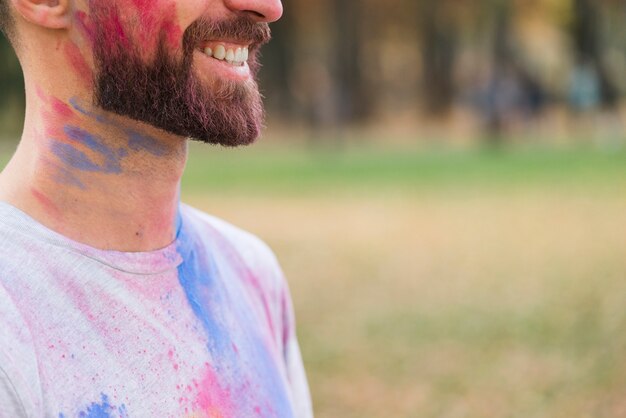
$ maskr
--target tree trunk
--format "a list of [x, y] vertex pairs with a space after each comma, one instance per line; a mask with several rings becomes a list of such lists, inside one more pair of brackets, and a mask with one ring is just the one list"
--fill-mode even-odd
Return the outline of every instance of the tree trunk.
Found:
[[338, 121], [341, 125], [362, 122], [371, 114], [371, 99], [363, 68], [363, 36], [361, 32], [362, 14], [362, 5], [359, 0], [335, 0], [334, 5], [337, 31], [335, 39], [336, 53], [335, 82], [338, 104]]
[[574, 22], [572, 28], [572, 35], [574, 43], [577, 63], [580, 65], [588, 65], [592, 67], [597, 75], [599, 80], [601, 98], [603, 106], [613, 108], [618, 104], [619, 94], [617, 87], [610, 78], [603, 60], [602, 51], [600, 11], [601, 6], [597, 0], [574, 0]]
[[427, 113], [434, 116], [441, 116], [447, 114], [451, 108], [455, 97], [454, 75], [453, 70], [455, 65], [458, 42], [458, 34], [451, 17], [447, 12], [445, 0], [432, 1], [427, 0], [420, 3], [418, 10], [418, 20], [421, 28], [420, 35], [422, 47], [423, 75], [423, 84], [422, 93]]

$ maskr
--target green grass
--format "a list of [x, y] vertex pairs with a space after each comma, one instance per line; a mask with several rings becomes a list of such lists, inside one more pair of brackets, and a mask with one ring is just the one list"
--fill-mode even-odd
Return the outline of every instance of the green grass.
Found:
[[184, 190], [191, 192], [206, 190], [230, 192], [264, 193], [271, 192], [298, 194], [325, 191], [406, 191], [439, 188], [447, 189], [480, 187], [499, 188], [535, 187], [598, 188], [626, 185], [626, 151], [604, 152], [589, 149], [567, 150], [484, 151], [460, 152], [446, 151], [392, 150], [367, 149], [346, 151], [330, 151], [283, 150], [274, 152], [266, 150], [227, 150], [199, 148], [193, 146], [183, 184]]

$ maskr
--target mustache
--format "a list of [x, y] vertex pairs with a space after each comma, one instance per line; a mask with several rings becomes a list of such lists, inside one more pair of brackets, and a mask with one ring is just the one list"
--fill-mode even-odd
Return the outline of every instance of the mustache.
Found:
[[246, 44], [250, 44], [250, 50], [256, 50], [261, 46], [269, 42], [271, 38], [271, 31], [268, 24], [264, 22], [260, 23], [254, 21], [246, 17], [240, 16], [232, 19], [215, 21], [204, 18], [198, 19], [188, 27], [183, 36], [183, 45], [185, 52], [190, 53], [203, 42], [210, 40], [219, 40], [221, 39]]

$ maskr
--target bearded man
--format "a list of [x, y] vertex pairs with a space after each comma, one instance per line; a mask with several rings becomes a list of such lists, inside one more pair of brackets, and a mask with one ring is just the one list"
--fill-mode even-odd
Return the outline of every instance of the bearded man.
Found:
[[272, 252], [256, 237], [179, 202], [180, 181], [186, 161], [188, 138], [226, 146], [250, 144], [259, 134], [264, 113], [255, 79], [258, 48], [270, 38], [268, 24], [282, 15], [281, 0], [0, 0], [0, 26], [14, 47], [24, 72], [27, 104], [23, 135], [14, 156], [0, 175], [0, 417], [308, 417], [312, 415], [308, 389], [295, 332], [293, 312], [288, 288]]

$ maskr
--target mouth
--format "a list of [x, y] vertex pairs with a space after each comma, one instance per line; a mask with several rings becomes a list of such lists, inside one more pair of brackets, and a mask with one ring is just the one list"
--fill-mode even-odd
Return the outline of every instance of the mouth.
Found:
[[211, 59], [216, 60], [235, 67], [242, 67], [247, 65], [251, 45], [244, 43], [228, 42], [215, 40], [202, 43], [199, 48], [199, 51]]

